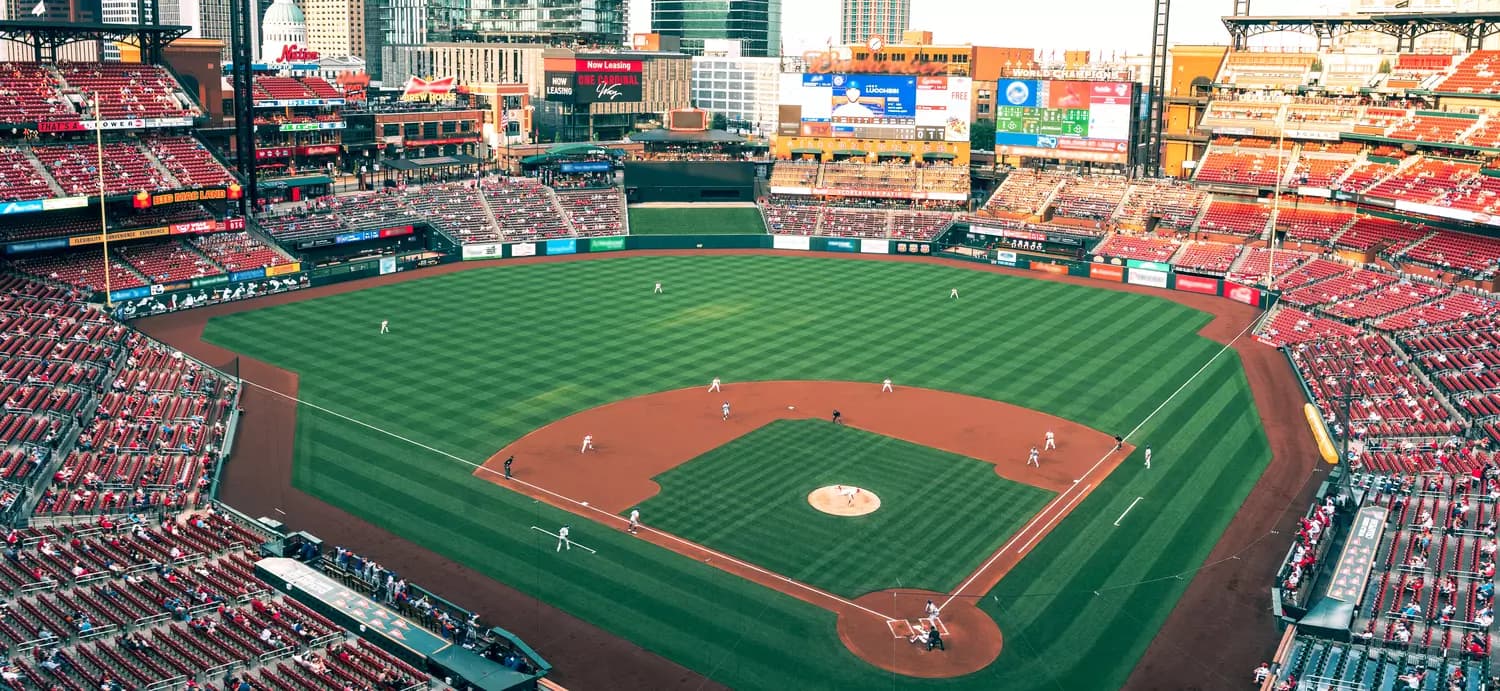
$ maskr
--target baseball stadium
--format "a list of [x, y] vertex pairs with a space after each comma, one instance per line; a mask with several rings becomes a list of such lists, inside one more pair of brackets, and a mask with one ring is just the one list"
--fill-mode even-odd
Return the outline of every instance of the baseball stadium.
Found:
[[[0, 681], [15, 689], [1117, 689], [1490, 689], [1500, 456], [1500, 51], [1485, 49], [1500, 12], [1390, 12], [1321, 17], [1225, 17], [1226, 46], [1169, 44], [1164, 0], [1148, 66], [1071, 51], [1062, 62], [1029, 49], [983, 49], [869, 44], [838, 47], [781, 67], [770, 136], [717, 127], [710, 109], [648, 107], [681, 54], [547, 46], [534, 85], [478, 83], [423, 73], [335, 79], [293, 41], [253, 58], [247, 46], [187, 37], [186, 27], [4, 18], [0, 42], [27, 57], [0, 64], [0, 396], [0, 510], [7, 546], [0, 564]], [[540, 129], [580, 123], [589, 136], [542, 143]], [[266, 32], [302, 15], [279, 0], [266, 9]], [[1260, 39], [1291, 32], [1316, 47], [1274, 49]]]

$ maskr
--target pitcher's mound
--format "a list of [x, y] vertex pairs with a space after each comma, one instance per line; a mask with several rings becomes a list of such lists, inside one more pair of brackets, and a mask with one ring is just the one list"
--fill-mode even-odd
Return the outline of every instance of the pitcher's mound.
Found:
[[825, 513], [841, 516], [857, 516], [869, 514], [879, 509], [881, 502], [878, 496], [869, 490], [850, 486], [835, 485], [822, 487], [812, 491], [808, 496], [808, 501], [814, 508]]

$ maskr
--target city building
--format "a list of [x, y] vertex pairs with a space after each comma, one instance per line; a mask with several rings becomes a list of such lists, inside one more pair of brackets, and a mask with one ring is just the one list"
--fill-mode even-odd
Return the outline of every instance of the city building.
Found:
[[543, 82], [543, 45], [464, 42], [460, 43], [449, 42], [415, 46], [387, 45], [383, 47], [381, 59], [382, 84], [386, 87], [399, 87], [411, 77], [430, 78], [455, 77], [457, 85], [473, 87], [484, 84], [528, 84], [533, 96], [540, 96]]
[[844, 44], [864, 44], [877, 35], [888, 43], [899, 42], [908, 28], [910, 19], [911, 0], [841, 0], [840, 42]]
[[365, 58], [365, 0], [303, 0], [307, 32], [307, 48], [323, 56], [354, 57]]
[[995, 117], [995, 90], [1001, 76], [1038, 68], [1034, 49], [979, 46], [968, 44], [934, 44], [931, 31], [904, 31], [900, 40], [880, 46], [879, 51], [873, 51], [865, 41], [840, 47], [835, 51], [842, 55], [847, 55], [853, 65], [876, 62], [913, 63], [929, 65], [929, 73], [971, 77], [974, 92], [971, 104], [971, 121], [993, 121]]
[[[1500, 0], [1349, 0], [1349, 12], [1361, 14], [1388, 12], [1413, 13], [1493, 12], [1500, 9]], [[1465, 39], [1454, 33], [1439, 31], [1422, 34], [1414, 39], [1414, 46], [1417, 52], [1442, 53], [1461, 53], [1467, 50]], [[1342, 48], [1377, 48], [1387, 51], [1394, 51], [1396, 47], [1396, 38], [1384, 34], [1372, 32], [1360, 32], [1346, 35], [1336, 45]], [[1492, 38], [1487, 38], [1481, 47], [1490, 48], [1497, 42]]]
[[724, 115], [729, 129], [746, 131], [754, 136], [769, 136], [775, 131], [782, 60], [776, 57], [746, 57], [728, 54], [738, 51], [725, 51], [721, 54], [713, 50], [714, 43], [711, 39], [708, 43], [711, 55], [692, 57], [692, 101], [694, 106], [708, 111], [713, 115]]
[[651, 25], [653, 33], [680, 39], [680, 51], [696, 56], [704, 54], [705, 41], [720, 40], [734, 40], [740, 43], [743, 56], [749, 57], [775, 57], [780, 55], [781, 0], [654, 0], [651, 4]]
[[360, 165], [369, 165], [384, 158], [416, 158], [462, 154], [479, 158], [487, 158], [488, 152], [483, 138], [485, 110], [459, 105], [426, 104], [419, 109], [407, 107], [403, 104], [370, 104], [362, 108], [345, 112], [344, 117], [349, 126], [341, 141], [348, 153], [346, 164], [352, 169]]
[[262, 40], [259, 59], [266, 62], [275, 62], [288, 48], [301, 49], [307, 45], [307, 28], [303, 11], [291, 0], [275, 0], [265, 12], [261, 30]]
[[471, 0], [468, 15], [468, 28], [485, 41], [528, 43], [575, 43], [585, 45], [614, 47], [624, 45], [628, 27], [628, 0]]
[[566, 142], [618, 140], [636, 130], [660, 128], [665, 111], [691, 107], [692, 56], [678, 52], [592, 52], [550, 47], [544, 54], [543, 99], [537, 107], [537, 122], [541, 141]]
[[201, 38], [202, 12], [201, 0], [158, 0], [157, 7], [163, 25], [186, 26], [190, 29], [184, 38]]

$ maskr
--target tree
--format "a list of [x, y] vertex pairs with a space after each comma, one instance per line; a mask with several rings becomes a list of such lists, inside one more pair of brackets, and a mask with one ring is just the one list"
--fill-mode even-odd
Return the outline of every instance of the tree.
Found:
[[971, 149], [989, 151], [994, 149], [996, 129], [994, 121], [989, 120], [979, 120], [971, 123], [970, 136]]
[[710, 129], [717, 130], [726, 130], [728, 127], [728, 123], [727, 116], [722, 113], [713, 113], [711, 120], [711, 125]]

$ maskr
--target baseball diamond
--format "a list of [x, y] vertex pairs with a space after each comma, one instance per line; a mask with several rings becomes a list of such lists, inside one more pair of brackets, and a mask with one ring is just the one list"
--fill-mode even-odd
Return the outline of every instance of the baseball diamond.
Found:
[[[1239, 340], [1256, 313], [1210, 297], [1109, 290], [1060, 276], [1042, 280], [987, 267], [859, 258], [654, 252], [580, 261], [524, 258], [493, 267], [442, 267], [372, 280], [355, 292], [336, 286], [145, 320], [146, 329], [201, 356], [223, 360], [236, 352], [246, 381], [246, 438], [291, 466], [292, 489], [255, 491], [245, 505], [358, 516], [328, 540], [379, 527], [432, 549], [465, 568], [452, 576], [504, 582], [496, 602], [544, 601], [559, 610], [506, 606], [511, 630], [542, 640], [574, 616], [726, 685], [739, 688], [865, 686], [905, 674], [904, 686], [942, 677], [971, 688], [1113, 688], [1125, 683], [1150, 639], [1122, 633], [1161, 627], [1270, 458], [1256, 388], [1270, 386], [1283, 362], [1248, 367]], [[887, 521], [864, 534], [818, 528], [823, 548], [796, 535], [808, 491], [845, 477], [880, 494], [882, 511], [841, 521]], [[898, 637], [904, 626], [921, 628], [926, 599], [941, 607], [948, 647], [931, 653]], [[546, 531], [562, 525], [596, 553], [556, 550]], [[1147, 438], [1160, 457], [1152, 471], [1124, 461]], [[1059, 444], [1030, 469], [1025, 456], [1050, 428]], [[230, 482], [275, 486], [274, 473], [240, 471]], [[1057, 666], [1066, 650], [1095, 650], [1089, 665]], [[977, 462], [995, 469], [967, 481], [954, 473]], [[1119, 528], [1111, 524], [1137, 495], [1147, 498]], [[369, 315], [391, 318], [391, 334], [372, 334]], [[625, 514], [640, 510], [641, 532], [625, 532]], [[964, 285], [963, 301], [944, 302], [951, 284]], [[670, 291], [653, 297], [650, 284], [666, 275]], [[676, 686], [664, 667], [649, 685]], [[1129, 435], [1124, 449], [1112, 451], [1116, 434]], [[701, 465], [707, 475], [674, 478]], [[510, 481], [499, 466], [514, 458]], [[578, 454], [584, 434], [595, 448]]]

